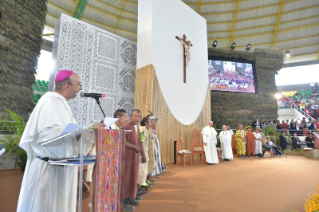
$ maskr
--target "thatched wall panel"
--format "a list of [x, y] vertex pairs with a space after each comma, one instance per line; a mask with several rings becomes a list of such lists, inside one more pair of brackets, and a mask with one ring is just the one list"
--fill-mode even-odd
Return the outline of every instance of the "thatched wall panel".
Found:
[[280, 70], [283, 65], [283, 53], [280, 51], [257, 49], [253, 52], [248, 52], [225, 50], [213, 48], [215, 49], [210, 49], [208, 54], [210, 57], [214, 57], [234, 59], [242, 59], [250, 61], [255, 61], [255, 65], [257, 74], [258, 88], [258, 94], [236, 93], [223, 92], [211, 91], [211, 103], [212, 119], [217, 126], [220, 127], [224, 124], [228, 124], [235, 128], [239, 122], [249, 126], [255, 118], [259, 118], [262, 120], [277, 119], [278, 115], [277, 116], [278, 107], [274, 96], [275, 92], [275, 75], [279, 69]]
[[31, 87], [35, 80], [34, 72], [36, 72], [37, 60], [40, 53], [42, 41], [40, 35], [42, 32], [45, 21], [47, 7], [46, 0], [34, 0], [30, 1], [20, 0], [2, 0], [0, 3], [0, 9], [2, 16], [0, 20], [0, 97], [1, 101], [0, 108], [0, 113], [3, 113], [5, 108], [15, 111], [27, 119], [34, 106], [32, 98], [32, 89]]
[[194, 129], [197, 128], [201, 130], [208, 122], [210, 120], [211, 112], [210, 90], [208, 89], [204, 105], [202, 111], [197, 119], [193, 124], [189, 125], [184, 125], [177, 121], [173, 115], [170, 111], [168, 107], [161, 91], [155, 72], [153, 65], [149, 65], [136, 71], [136, 82], [135, 103], [135, 107], [138, 108], [142, 111], [142, 115], [144, 116], [148, 114], [147, 110], [151, 110], [156, 116], [160, 118], [157, 123], [157, 127], [156, 132], [159, 138], [160, 143], [161, 147], [161, 153], [162, 159], [164, 163], [168, 163], [173, 162], [174, 154], [174, 147], [173, 142], [177, 140], [177, 138], [181, 137], [183, 141], [184, 145], [184, 149], [191, 149], [191, 136]]

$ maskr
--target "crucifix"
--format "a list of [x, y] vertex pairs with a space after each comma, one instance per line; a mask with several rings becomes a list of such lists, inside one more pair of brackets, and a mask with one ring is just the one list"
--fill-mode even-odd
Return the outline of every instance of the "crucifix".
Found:
[[187, 36], [183, 35], [183, 38], [181, 38], [177, 36], [176, 35], [176, 39], [177, 39], [182, 42], [183, 48], [183, 59], [184, 63], [183, 61], [184, 73], [184, 83], [186, 83], [186, 66], [187, 66], [190, 59], [190, 56], [189, 52], [190, 46], [192, 46], [191, 42], [190, 41], [186, 41], [186, 37]]

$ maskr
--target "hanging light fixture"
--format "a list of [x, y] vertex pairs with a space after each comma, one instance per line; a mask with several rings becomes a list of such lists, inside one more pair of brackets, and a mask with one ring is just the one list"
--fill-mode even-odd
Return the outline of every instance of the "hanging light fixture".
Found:
[[247, 44], [246, 49], [248, 52], [251, 48], [251, 44]]
[[288, 50], [286, 50], [285, 55], [288, 59], [291, 55], [290, 56], [290, 51]]
[[233, 50], [235, 49], [236, 45], [236, 44], [237, 43], [233, 42], [230, 48]]
[[213, 42], [212, 47], [216, 48], [214, 47], [216, 47], [218, 43], [217, 40], [213, 40], [215, 41]]

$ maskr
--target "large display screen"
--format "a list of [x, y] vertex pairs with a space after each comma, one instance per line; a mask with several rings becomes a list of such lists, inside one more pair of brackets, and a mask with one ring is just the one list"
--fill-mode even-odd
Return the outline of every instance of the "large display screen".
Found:
[[209, 81], [211, 90], [231, 92], [256, 93], [253, 66], [251, 63], [243, 63], [231, 61], [208, 60], [208, 67]]

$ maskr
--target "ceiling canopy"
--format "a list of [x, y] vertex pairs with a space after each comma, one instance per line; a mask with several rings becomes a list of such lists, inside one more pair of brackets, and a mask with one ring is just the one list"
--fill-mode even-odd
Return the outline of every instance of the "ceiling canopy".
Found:
[[[285, 63], [297, 62], [315, 60], [319, 59], [319, 0], [207, 0], [182, 0], [189, 6], [207, 20], [208, 46], [211, 47], [214, 40], [218, 40], [218, 44], [216, 48], [229, 49], [233, 41], [237, 45], [235, 50], [245, 51], [246, 45], [251, 43], [251, 52], [256, 48], [270, 49], [275, 48], [284, 51], [289, 50], [292, 56], [285, 59]], [[48, 9], [46, 19], [46, 23], [43, 34], [53, 33], [55, 25], [61, 13], [64, 13], [123, 37], [135, 42], [137, 41], [138, 7], [138, 0], [48, 0]]]

